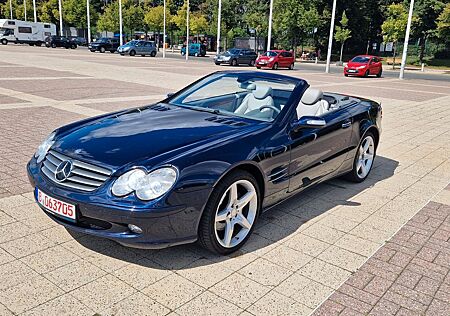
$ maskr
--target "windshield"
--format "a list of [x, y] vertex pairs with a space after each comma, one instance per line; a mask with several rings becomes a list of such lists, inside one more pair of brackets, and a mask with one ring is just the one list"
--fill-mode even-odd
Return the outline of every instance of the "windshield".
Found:
[[282, 110], [287, 103], [290, 96], [295, 87], [297, 82], [293, 80], [268, 79], [251, 73], [240, 73], [238, 74], [232, 73], [212, 75], [202, 80], [185, 91], [170, 100], [169, 104], [213, 113], [247, 118], [262, 121], [273, 121]]
[[263, 56], [272, 57], [276, 57], [277, 55], [277, 53], [272, 51], [269, 51], [265, 53], [264, 52]]
[[136, 45], [138, 41], [134, 40], [132, 40], [123, 45], [124, 46], [132, 46]]
[[354, 57], [351, 61], [351, 62], [360, 63], [368, 63], [370, 59], [369, 57], [359, 56]]
[[108, 41], [108, 39], [106, 38], [101, 38], [99, 39], [95, 42], [102, 43], [107, 43]]
[[231, 50], [227, 50], [224, 54], [225, 55], [234, 55], [239, 54], [240, 50], [236, 49], [229, 49]]

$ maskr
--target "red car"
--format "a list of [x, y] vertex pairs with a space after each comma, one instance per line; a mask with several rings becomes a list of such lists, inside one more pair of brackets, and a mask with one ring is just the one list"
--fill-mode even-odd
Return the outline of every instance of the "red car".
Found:
[[368, 77], [370, 75], [375, 75], [380, 78], [382, 74], [382, 67], [381, 58], [376, 56], [366, 55], [360, 55], [355, 57], [351, 60], [348, 63], [344, 68], [344, 75], [347, 76], [351, 75]]
[[281, 50], [270, 50], [265, 53], [257, 58], [255, 65], [258, 70], [263, 67], [268, 68], [274, 69], [278, 69], [279, 67], [293, 69], [294, 67], [295, 59], [293, 53], [289, 51]]

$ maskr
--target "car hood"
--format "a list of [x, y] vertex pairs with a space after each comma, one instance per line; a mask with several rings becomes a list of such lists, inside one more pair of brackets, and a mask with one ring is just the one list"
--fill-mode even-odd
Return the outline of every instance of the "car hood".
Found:
[[365, 66], [369, 65], [366, 63], [352, 62], [348, 62], [348, 67], [354, 67]]
[[259, 55], [258, 60], [269, 60], [270, 58], [274, 58], [275, 60], [275, 57], [264, 56], [260, 56]]
[[143, 108], [139, 108], [104, 117], [76, 126], [58, 137], [52, 149], [77, 159], [116, 170], [126, 166], [130, 166], [149, 161], [153, 164], [159, 163], [196, 147], [204, 146], [217, 140], [223, 140], [228, 137], [233, 137], [237, 134], [252, 130], [258, 127], [259, 122], [226, 116], [221, 116], [210, 113], [159, 104]]

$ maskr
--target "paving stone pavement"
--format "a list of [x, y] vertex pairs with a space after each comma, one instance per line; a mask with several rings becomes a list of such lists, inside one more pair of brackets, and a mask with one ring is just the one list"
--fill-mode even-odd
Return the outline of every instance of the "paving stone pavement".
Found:
[[192, 244], [156, 251], [128, 249], [107, 240], [71, 233], [54, 223], [35, 205], [25, 172], [25, 165], [42, 139], [57, 127], [79, 119], [131, 106], [151, 103], [208, 73], [225, 68], [202, 62], [155, 58], [128, 58], [107, 54], [92, 54], [84, 50], [65, 50], [9, 45], [0, 51], [0, 70], [5, 67], [13, 80], [0, 76], [0, 180], [0, 315], [182, 315], [303, 315], [338, 312], [344, 314], [392, 311], [400, 315], [411, 315], [415, 312], [437, 315], [448, 307], [448, 205], [448, 185], [450, 178], [450, 82], [414, 80], [344, 78], [340, 76], [297, 70], [279, 72], [305, 78], [311, 85], [330, 91], [352, 93], [375, 99], [383, 103], [383, 133], [373, 171], [365, 183], [355, 184], [338, 179], [318, 186], [283, 203], [261, 217], [254, 234], [242, 250], [231, 256], [217, 257]]

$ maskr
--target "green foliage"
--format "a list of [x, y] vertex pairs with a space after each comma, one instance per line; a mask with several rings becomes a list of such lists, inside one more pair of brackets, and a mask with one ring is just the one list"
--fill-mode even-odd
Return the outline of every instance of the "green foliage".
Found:
[[[74, 0], [63, 0], [63, 18], [64, 22], [70, 26], [73, 26], [79, 28], [87, 28], [87, 18], [86, 13], [87, 9], [87, 5], [86, 1]], [[91, 24], [95, 24], [98, 18], [98, 14], [95, 10], [94, 6], [90, 3], [90, 14]]]
[[393, 42], [395, 43], [402, 38], [405, 34], [408, 18], [408, 13], [406, 9], [402, 3], [397, 4], [392, 4], [387, 7], [386, 14], [386, 19], [381, 26], [383, 38], [385, 42]]
[[448, 43], [449, 41], [450, 43], [450, 3], [447, 3], [447, 4], [437, 19], [437, 36], [441, 39]]
[[348, 23], [348, 19], [344, 11], [340, 22], [341, 26], [337, 25], [336, 27], [336, 31], [334, 37], [336, 41], [341, 43], [343, 45], [345, 41], [351, 37], [351, 29], [350, 31], [347, 27]]
[[[145, 15], [144, 19], [146, 24], [150, 30], [161, 30], [163, 29], [164, 17], [164, 7], [162, 6], [155, 6], [157, 7], [150, 8]], [[166, 12], [166, 19], [170, 21], [170, 14], [167, 9]]]

